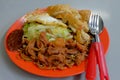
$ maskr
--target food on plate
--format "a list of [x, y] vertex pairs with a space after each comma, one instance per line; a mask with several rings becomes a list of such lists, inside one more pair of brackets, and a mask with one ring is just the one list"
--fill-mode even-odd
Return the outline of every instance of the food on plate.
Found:
[[[88, 10], [79, 10], [79, 11], [70, 7], [69, 5], [59, 4], [57, 5], [55, 5], [47, 7], [46, 10], [37, 9], [25, 15], [25, 20], [24, 24], [20, 30], [16, 30], [9, 34], [7, 41], [8, 49], [12, 51], [17, 50], [18, 50], [21, 58], [27, 61], [31, 61], [35, 63], [40, 69], [60, 69], [60, 70], [71, 67], [74, 65], [80, 65], [81, 61], [85, 60], [88, 54], [89, 50], [89, 46], [91, 42], [91, 37], [93, 37], [89, 34], [88, 19], [89, 21], [90, 11]], [[13, 37], [12, 38], [12, 34], [14, 34]], [[14, 37], [14, 36], [16, 36], [18, 37]], [[18, 44], [22, 43], [21, 44], [21, 45]]]

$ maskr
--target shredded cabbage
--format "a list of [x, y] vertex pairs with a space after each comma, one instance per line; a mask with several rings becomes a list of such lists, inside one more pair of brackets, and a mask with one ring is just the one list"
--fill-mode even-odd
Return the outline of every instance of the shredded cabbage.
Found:
[[[49, 41], [55, 40], [55, 38], [60, 37], [65, 38], [63, 39], [68, 39], [74, 37], [70, 34], [70, 30], [67, 29], [67, 28], [55, 26], [51, 26], [39, 24], [39, 23], [32, 22], [30, 23], [26, 23], [23, 28], [24, 34], [23, 36], [27, 38], [29, 40], [33, 39], [34, 38], [38, 38], [40, 33], [40, 32], [44, 31], [47, 32], [46, 37], [47, 37]], [[51, 30], [52, 33], [50, 33], [46, 31], [47, 29]]]

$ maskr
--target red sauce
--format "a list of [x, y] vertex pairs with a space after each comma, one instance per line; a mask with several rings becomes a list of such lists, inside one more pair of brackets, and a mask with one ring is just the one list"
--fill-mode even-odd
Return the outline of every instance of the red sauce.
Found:
[[7, 44], [8, 48], [10, 51], [14, 51], [20, 49], [22, 46], [22, 42], [23, 30], [15, 30], [9, 34], [7, 38]]

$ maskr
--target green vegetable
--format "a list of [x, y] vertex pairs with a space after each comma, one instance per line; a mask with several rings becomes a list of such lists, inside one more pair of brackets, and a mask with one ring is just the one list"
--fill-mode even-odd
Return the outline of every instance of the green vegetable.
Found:
[[57, 37], [61, 37], [65, 39], [67, 39], [71, 36], [68, 29], [66, 28], [60, 27], [56, 27], [52, 29], [51, 30], [54, 36], [55, 35]]
[[[64, 38], [65, 39], [73, 38], [72, 37], [71, 33], [70, 35], [70, 30], [66, 28], [62, 27], [58, 26], [60, 27], [56, 26], [49, 26], [40, 24], [38, 23], [32, 22], [30, 23], [26, 23], [23, 28], [24, 34], [23, 36], [27, 38], [29, 40], [33, 39], [34, 38], [38, 38], [40, 33], [40, 32], [45, 31], [47, 33], [46, 36], [47, 37], [49, 41], [55, 40], [55, 38], [60, 37]], [[52, 32], [51, 33], [47, 32], [47, 28], [48, 29]]]

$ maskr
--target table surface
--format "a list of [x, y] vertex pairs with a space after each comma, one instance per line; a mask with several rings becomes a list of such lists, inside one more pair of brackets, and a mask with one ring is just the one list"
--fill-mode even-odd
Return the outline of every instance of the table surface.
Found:
[[[89, 9], [93, 11], [94, 12], [98, 12], [102, 16], [106, 27], [109, 33], [110, 37], [110, 45], [107, 56], [106, 57], [108, 68], [111, 80], [118, 80], [119, 78], [119, 72], [120, 64], [118, 63], [120, 59], [120, 52], [119, 48], [120, 42], [120, 38], [118, 35], [120, 34], [119, 29], [120, 31], [120, 25], [117, 23], [119, 23], [120, 13], [119, 5], [120, 1], [118, 0], [0, 0], [0, 80], [9, 80], [7, 79], [14, 80], [52, 80], [85, 80], [85, 73], [83, 73], [79, 75], [72, 76], [64, 78], [50, 78], [39, 76], [33, 75], [29, 73], [24, 71], [19, 68], [12, 62], [11, 61], [5, 51], [4, 47], [4, 43], [3, 43], [5, 35], [6, 32], [12, 23], [14, 23], [14, 21], [23, 15], [27, 12], [31, 11], [37, 8], [42, 8], [50, 5], [57, 4], [68, 4], [74, 8], [79, 9]], [[98, 74], [96, 80], [99, 80]]]

